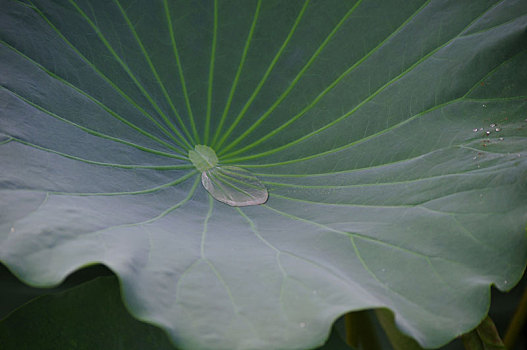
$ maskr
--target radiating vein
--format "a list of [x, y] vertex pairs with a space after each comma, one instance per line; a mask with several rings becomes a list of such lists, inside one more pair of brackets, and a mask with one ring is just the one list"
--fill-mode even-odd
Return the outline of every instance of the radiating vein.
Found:
[[8, 143], [14, 140], [14, 138], [10, 137], [7, 138], [7, 139], [0, 141], [0, 145], [3, 145]]
[[370, 204], [344, 203], [319, 202], [310, 200], [291, 197], [270, 192], [268, 196], [284, 199], [295, 202], [302, 203], [314, 204], [324, 206], [347, 207], [372, 208], [384, 208], [391, 209], [408, 208], [412, 208], [419, 204], [405, 205], [402, 204], [398, 205], [392, 205]]
[[[252, 165], [244, 165], [244, 167], [256, 168], [259, 167], [270, 167], [295, 163], [312, 159], [327, 155], [332, 154], [359, 144], [379, 136], [396, 129], [420, 117], [437, 109], [462, 101], [464, 97], [461, 97], [454, 100], [449, 101], [442, 104], [434, 106], [427, 110], [414, 115], [400, 122], [380, 131], [344, 145], [322, 152], [315, 154], [290, 160], [273, 163], [258, 164]], [[234, 163], [244, 160], [252, 159], [262, 157], [290, 147], [298, 142], [294, 141], [293, 142], [266, 152], [244, 157], [226, 159], [222, 159], [222, 162], [227, 164]], [[301, 138], [303, 140], [314, 135], [315, 134], [330, 127], [329, 124]], [[357, 110], [361, 106], [357, 106], [352, 111]]]
[[[262, 123], [267, 119], [267, 118], [276, 108], [289, 94], [300, 80], [306, 71], [313, 63], [334, 36], [348, 19], [357, 7], [361, 4], [362, 0], [358, 0], [347, 12], [336, 25], [320, 45], [311, 57], [295, 77], [286, 89], [261, 117], [248, 128], [241, 135], [228, 145], [221, 149], [220, 155], [225, 153], [243, 140]], [[342, 75], [338, 80], [342, 79]]]
[[[290, 119], [267, 134], [259, 138], [255, 142], [229, 153], [225, 154], [225, 159], [244, 152], [255, 147], [283, 130], [291, 124], [306, 114], [310, 110], [329, 92], [341, 81], [381, 48], [392, 38], [400, 32], [417, 14], [429, 4], [431, 0], [428, 0], [415, 12], [404, 21], [400, 26], [360, 59], [348, 68], [319, 94], [305, 107], [298, 113]], [[293, 82], [277, 101], [273, 104], [269, 110], [265, 112], [253, 126], [246, 131], [248, 133], [254, 130], [256, 126], [263, 122], [274, 110], [277, 106], [286, 96], [289, 91], [307, 68], [310, 63], [310, 61], [297, 76]], [[328, 41], [333, 33], [325, 39]], [[226, 153], [227, 147], [221, 151]], [[238, 142], [243, 140], [241, 135]], [[314, 60], [316, 53], [310, 60]], [[333, 30], [336, 31], [337, 27]], [[321, 50], [322, 46], [318, 49]], [[343, 20], [347, 18], [347, 15]]]
[[[162, 125], [154, 118], [143, 108], [139, 105], [115, 84], [73, 45], [62, 33], [44, 14], [44, 13], [33, 4], [34, 9], [40, 16], [57, 34], [83, 61], [87, 63], [89, 67], [95, 71], [98, 75], [116, 91], [127, 101], [138, 110], [158, 128], [166, 135], [172, 139], [174, 139], [174, 135], [173, 135]], [[180, 142], [177, 144], [181, 146]]]
[[[477, 17], [458, 34], [451, 39], [432, 50], [412, 64], [405, 70], [387, 82], [349, 111], [325, 125], [295, 140], [283, 145], [270, 150], [248, 156], [233, 158], [228, 157], [225, 154], [222, 158], [224, 163], [233, 163], [262, 157], [282, 151], [316, 135], [353, 115], [358, 110], [365, 104], [369, 102], [376, 96], [410, 72], [416, 67], [425, 61], [443, 48], [449, 45], [459, 37], [464, 30], [470, 26], [487, 13], [486, 11]], [[294, 163], [304, 160], [311, 159], [336, 152], [385, 133], [396, 127], [403, 125], [419, 116], [423, 115], [427, 111], [417, 114], [397, 124], [364, 138], [328, 151], [285, 162], [275, 163], [273, 165], [278, 165]], [[454, 103], [459, 101], [466, 97], [470, 90], [465, 95], [458, 98], [433, 107], [427, 110], [431, 111], [448, 104]], [[258, 166], [269, 166], [267, 164]]]
[[152, 223], [164, 217], [171, 212], [181, 207], [191, 199], [194, 194], [198, 184], [199, 184], [199, 176], [196, 176], [195, 180], [193, 184], [186, 197], [174, 205], [163, 211], [158, 215], [152, 218], [139, 222], [128, 224], [124, 224], [113, 226], [108, 227], [94, 232], [94, 233], [99, 234], [105, 231], [108, 231], [116, 228], [125, 227], [131, 227], [144, 225]]
[[200, 143], [200, 139], [197, 130], [194, 117], [191, 106], [188, 93], [183, 71], [181, 62], [175, 39], [174, 30], [167, 0], [163, 0], [167, 23], [169, 30], [171, 42], [173, 53], [176, 59], [176, 62], [181, 85], [190, 122], [195, 142], [198, 144]]
[[174, 141], [185, 149], [187, 150], [193, 147], [190, 144], [181, 133], [174, 125], [147, 91], [128, 66], [117, 53], [97, 26], [78, 5], [74, 0], [68, 0], [75, 8], [81, 16], [92, 28], [98, 37], [110, 53], [132, 80], [137, 87], [167, 125], [177, 137], [171, 134], [169, 134]]
[[72, 84], [32, 59], [7, 43], [0, 39], [0, 42], [8, 48], [15, 52], [50, 76], [67, 86], [73, 89], [78, 93], [84, 96], [92, 101], [116, 119], [149, 138], [169, 148], [182, 155], [188, 155], [172, 144], [171, 144], [148, 132], [122, 117], [102, 102], [85, 91]]
[[[183, 131], [187, 135], [188, 139], [185, 143], [191, 148], [192, 148], [188, 140], [193, 141], [191, 136], [186, 127], [179, 113], [173, 103], [165, 87], [142, 42], [137, 33], [126, 12], [122, 7], [119, 0], [114, 0], [127, 24], [135, 39], [140, 48], [143, 55], [147, 62], [149, 67], [153, 74], [160, 87], [165, 98], [177, 119], [179, 126]], [[172, 125], [171, 121], [167, 119], [167, 124]], [[186, 140], [184, 136], [179, 134], [182, 139]]]
[[[312, 225], [316, 226], [323, 229], [334, 233], [352, 238], [356, 238], [365, 240], [369, 241], [392, 248], [402, 251], [406, 253], [421, 257], [429, 257], [429, 256], [421, 252], [409, 249], [405, 247], [398, 246], [392, 243], [385, 241], [383, 241], [377, 238], [364, 235], [359, 233], [339, 230], [326, 225], [285, 212], [272, 207], [268, 204], [262, 204], [262, 206], [284, 217], [297, 221], [303, 222]], [[456, 264], [461, 264], [457, 261], [451, 260], [443, 257], [438, 257], [439, 259]]]
[[213, 138], [211, 143], [213, 146], [216, 142], [221, 132], [231, 105], [234, 94], [245, 62], [246, 58], [252, 39], [258, 18], [261, 6], [262, 0], [258, 0], [250, 29], [245, 44], [242, 54], [235, 76], [233, 83], [230, 90], [228, 98], [218, 125], [216, 126], [216, 130]]
[[207, 102], [206, 117], [204, 131], [204, 145], [208, 144], [210, 133], [211, 114], [212, 104], [213, 85], [214, 71], [217, 41], [218, 23], [218, 1], [214, 0], [214, 7], [213, 32], [210, 62], [209, 67], [208, 85], [207, 94]]
[[86, 127], [75, 123], [50, 111], [39, 105], [27, 99], [8, 89], [2, 85], [0, 85], [1, 88], [7, 91], [14, 96], [42, 112], [52, 117], [75, 127], [89, 134], [116, 142], [147, 152], [167, 157], [183, 160], [188, 160], [188, 157], [185, 157], [173, 154], [160, 151], [146, 147], [102, 133]]
[[502, 163], [494, 169], [490, 168], [486, 168], [486, 170], [493, 169], [489, 171], [481, 171], [477, 168], [468, 170], [463, 172], [445, 174], [400, 181], [381, 182], [373, 183], [364, 183], [340, 185], [330, 185], [326, 184], [322, 185], [305, 185], [290, 183], [283, 183], [271, 181], [260, 181], [263, 183], [278, 187], [296, 188], [309, 190], [310, 189], [337, 189], [358, 188], [373, 187], [388, 186], [404, 184], [413, 184], [433, 180], [438, 180], [468, 176], [487, 175], [500, 172], [505, 169]]
[[208, 195], [209, 210], [204, 221], [202, 234], [200, 246], [200, 254], [201, 258], [209, 267], [225, 290], [228, 296], [232, 306], [235, 314], [239, 314], [238, 308], [234, 301], [234, 298], [230, 289], [228, 285], [214, 265], [205, 255], [205, 242], [208, 230], [208, 223], [212, 215], [214, 203], [214, 201], [211, 195]]
[[117, 196], [130, 195], [147, 194], [154, 193], [169, 187], [175, 186], [185, 181], [191, 177], [197, 174], [197, 171], [193, 170], [184, 175], [177, 179], [168, 183], [142, 190], [132, 191], [110, 192], [72, 192], [50, 191], [47, 192], [53, 195], [70, 196], [78, 196], [82, 197], [93, 196]]
[[208, 195], [208, 200], [209, 208], [203, 224], [203, 228], [202, 233], [200, 247], [200, 255], [203, 260], [207, 260], [206, 256], [205, 255], [205, 242], [208, 229], [208, 224], [209, 220], [212, 215], [214, 202], [212, 198], [212, 196]]
[[310, 0], [305, 0], [304, 4], [287, 36], [282, 45], [274, 57], [266, 71], [257, 86], [248, 100], [243, 107], [241, 111], [227, 130], [217, 144], [213, 145], [215, 149], [220, 149], [221, 146], [226, 140], [241, 120], [266, 81], [272, 70], [284, 51], [293, 35], [301, 20], [306, 10]]
[[20, 139], [12, 138], [12, 142], [17, 142], [46, 152], [51, 153], [67, 158], [89, 164], [111, 167], [126, 169], [144, 169], [167, 170], [187, 169], [194, 167], [189, 164], [178, 165], [162, 166], [133, 165], [100, 162], [86, 159], [68, 154], [47, 148], [25, 141]]

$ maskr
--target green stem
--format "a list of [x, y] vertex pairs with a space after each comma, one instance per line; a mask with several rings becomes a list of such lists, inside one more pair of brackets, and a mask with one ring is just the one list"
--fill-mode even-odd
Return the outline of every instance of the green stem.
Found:
[[527, 288], [525, 288], [522, 297], [518, 306], [510, 322], [506, 331], [504, 339], [504, 343], [506, 347], [512, 349], [527, 319]]
[[462, 335], [461, 338], [464, 346], [466, 350], [484, 350], [484, 347], [478, 334], [476, 330], [474, 330], [470, 332]]
[[492, 320], [487, 316], [476, 329], [462, 336], [462, 339], [466, 350], [505, 350], [506, 348], [502, 341], [494, 324]]
[[477, 328], [476, 330], [481, 339], [484, 346], [485, 350], [505, 350], [506, 348], [499, 334], [493, 321], [487, 316]]
[[393, 313], [386, 309], [376, 309], [375, 313], [390, 342], [395, 350], [422, 350], [419, 344], [412, 338], [402, 333], [397, 327], [395, 323], [395, 319]]
[[368, 311], [364, 310], [360, 311], [351, 312], [345, 315], [344, 318], [346, 330], [346, 342], [353, 348], [359, 348], [366, 350], [379, 350], [381, 349]]

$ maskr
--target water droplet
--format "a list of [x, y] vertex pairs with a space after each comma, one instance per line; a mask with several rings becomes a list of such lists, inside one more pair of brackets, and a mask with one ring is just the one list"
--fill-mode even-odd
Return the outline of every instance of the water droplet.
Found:
[[15, 228], [13, 227], [11, 227], [10, 230], [11, 233], [14, 233], [15, 232]]
[[497, 132], [501, 131], [501, 129], [499, 128], [495, 128], [496, 133]]
[[508, 281], [506, 280], [505, 279], [504, 284], [508, 284]]
[[385, 272], [386, 270], [387, 269], [383, 268], [382, 267], [381, 272]]
[[485, 104], [483, 104], [482, 107], [485, 108], [488, 106]]
[[202, 184], [207, 191], [217, 200], [232, 206], [245, 206], [258, 205], [266, 202], [268, 198], [268, 192], [265, 186], [253, 175], [248, 171], [238, 167], [230, 166], [217, 166], [208, 170], [202, 172], [201, 176]]
[[474, 128], [473, 131], [473, 132], [477, 132], [478, 130], [478, 128]]
[[480, 128], [479, 131], [483, 131], [483, 128]]
[[301, 328], [305, 328], [306, 327], [306, 323], [304, 322], [302, 322], [299, 324]]
[[475, 156], [471, 159], [476, 160], [477, 158], [477, 156]]
[[485, 133], [487, 136], [491, 134], [491, 132], [490, 131], [486, 131]]
[[499, 141], [503, 141], [504, 139], [505, 138], [501, 137], [500, 136]]
[[497, 124], [494, 123], [490, 124], [490, 127], [495, 127], [496, 125]]

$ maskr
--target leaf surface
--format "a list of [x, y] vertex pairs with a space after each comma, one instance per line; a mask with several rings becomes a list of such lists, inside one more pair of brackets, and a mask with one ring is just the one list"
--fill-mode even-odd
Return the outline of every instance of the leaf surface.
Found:
[[[79, 267], [99, 261], [111, 268], [121, 279], [125, 303], [134, 315], [163, 327], [181, 349], [303, 349], [322, 345], [334, 320], [348, 310], [385, 307], [394, 311], [398, 326], [425, 347], [438, 347], [479, 324], [489, 305], [489, 284], [506, 291], [519, 280], [527, 261], [527, 120], [527, 53], [525, 49], [527, 8], [525, 1], [321, 1], [181, 1], [0, 0], [0, 128], [0, 260], [29, 285], [54, 286]], [[234, 208], [211, 198], [187, 154], [198, 145], [207, 145], [218, 155], [218, 166], [243, 168], [270, 192], [266, 204]]]

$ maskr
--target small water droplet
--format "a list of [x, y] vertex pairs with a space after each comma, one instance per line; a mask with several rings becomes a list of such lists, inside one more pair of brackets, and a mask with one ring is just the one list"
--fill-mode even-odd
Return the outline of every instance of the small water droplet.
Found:
[[477, 132], [478, 130], [478, 128], [474, 128], [473, 131], [473, 132]]
[[501, 131], [501, 129], [499, 128], [495, 128], [496, 133], [497, 132]]
[[490, 124], [490, 127], [495, 127], [496, 125], [497, 124], [494, 123]]
[[382, 267], [381, 272], [385, 272], [386, 270], [387, 269], [383, 268]]
[[479, 131], [483, 131], [483, 128], [480, 128]]
[[504, 139], [505, 138], [501, 137], [500, 136], [499, 141], [503, 141]]
[[487, 136], [491, 134], [491, 132], [490, 131], [486, 131], [485, 133]]
[[477, 158], [477, 156], [475, 156], [471, 159], [476, 160]]
[[482, 107], [485, 108], [488, 106], [485, 104], [483, 104]]
[[306, 323], [304, 322], [302, 322], [299, 324], [301, 328], [305, 328], [306, 327]]
[[508, 281], [506, 280], [505, 279], [504, 284], [508, 284]]
[[11, 233], [14, 233], [15, 232], [15, 228], [13, 227], [11, 227], [10, 230]]

